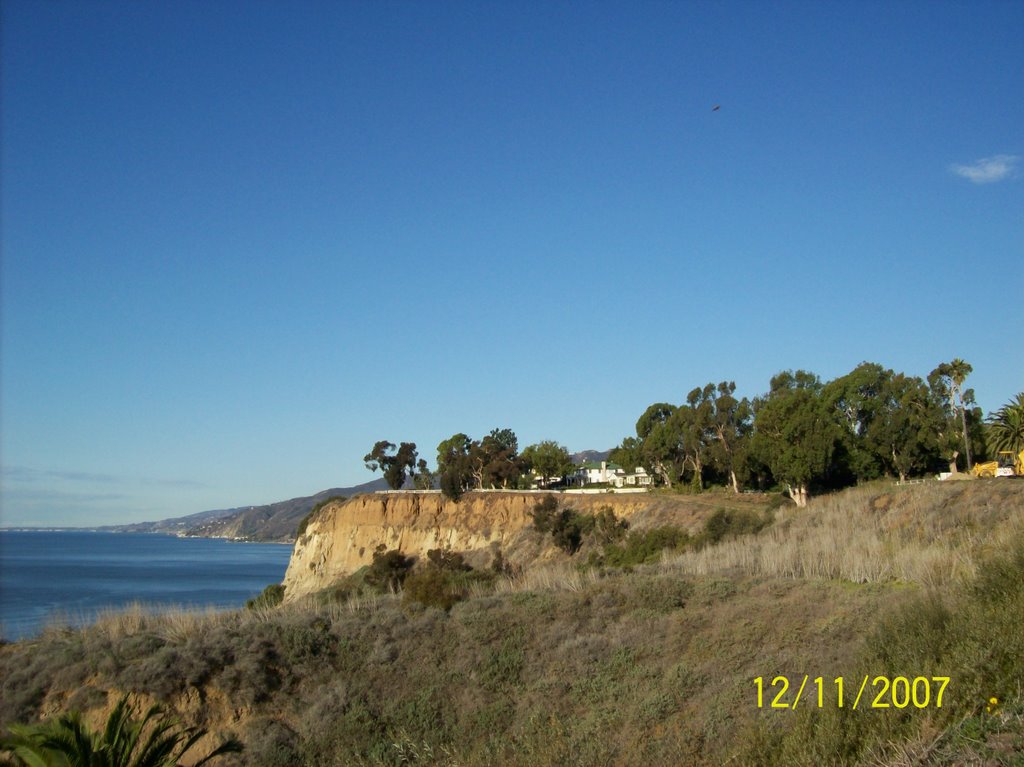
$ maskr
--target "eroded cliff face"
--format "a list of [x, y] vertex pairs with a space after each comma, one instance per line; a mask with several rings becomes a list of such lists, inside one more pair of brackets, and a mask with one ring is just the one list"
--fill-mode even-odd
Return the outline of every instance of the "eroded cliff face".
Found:
[[[483, 555], [497, 547], [505, 550], [517, 536], [532, 525], [531, 510], [544, 494], [501, 492], [468, 493], [456, 504], [438, 493], [404, 492], [368, 494], [324, 507], [296, 542], [284, 580], [285, 599], [289, 601], [327, 587], [339, 579], [370, 563], [377, 546], [382, 544], [389, 550], [398, 549], [408, 556], [424, 558], [429, 550], [440, 548]], [[611, 505], [618, 516], [628, 518], [650, 505], [647, 495], [601, 495], [592, 496], [562, 496], [559, 505], [570, 505], [580, 510], [589, 510]]]

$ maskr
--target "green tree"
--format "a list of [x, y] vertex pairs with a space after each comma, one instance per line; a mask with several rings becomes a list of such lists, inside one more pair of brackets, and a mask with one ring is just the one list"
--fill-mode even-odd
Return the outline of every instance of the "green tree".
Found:
[[495, 428], [490, 432], [489, 437], [513, 455], [518, 455], [518, 439], [514, 431], [508, 428], [500, 429]]
[[468, 490], [473, 486], [474, 479], [471, 458], [472, 441], [465, 433], [458, 433], [438, 444], [437, 452], [437, 473], [441, 490], [445, 497], [456, 501]]
[[909, 377], [902, 374], [895, 374], [885, 382], [879, 393], [880, 402], [865, 438], [866, 447], [872, 451], [888, 472], [897, 475], [901, 481], [912, 475], [917, 475], [930, 471], [941, 458], [937, 434], [941, 433], [944, 416], [923, 380], [918, 377]]
[[416, 444], [403, 442], [400, 445], [393, 464], [385, 475], [388, 482], [393, 489], [399, 489], [404, 486], [407, 477], [411, 478], [414, 476], [417, 459], [417, 453]]
[[666, 486], [671, 488], [681, 475], [685, 456], [681, 445], [680, 419], [674, 417], [678, 407], [667, 403], [655, 403], [648, 407], [638, 420], [635, 427], [641, 460], [641, 465], [653, 476], [659, 477]]
[[523, 457], [526, 463], [540, 479], [542, 487], [548, 487], [550, 480], [559, 477], [563, 477], [572, 470], [573, 466], [568, 450], [555, 441], [551, 440], [545, 440], [529, 446], [523, 450]]
[[597, 543], [603, 546], [619, 541], [625, 536], [629, 526], [628, 520], [617, 518], [611, 506], [602, 506], [594, 516], [594, 536]]
[[637, 468], [645, 465], [642, 453], [642, 443], [638, 438], [632, 437], [625, 437], [620, 445], [612, 450], [609, 455], [609, 460], [620, 465], [628, 471], [633, 471]]
[[993, 455], [1001, 451], [1010, 451], [1016, 455], [1024, 449], [1024, 392], [1021, 392], [1012, 400], [995, 412], [990, 414], [986, 420], [989, 426], [988, 433], [988, 438], [990, 445], [990, 451]]
[[843, 427], [843, 438], [842, 443], [848, 467], [857, 480], [869, 480], [881, 476], [884, 471], [885, 457], [872, 442], [871, 435], [880, 412], [888, 404], [884, 398], [885, 390], [894, 375], [893, 370], [887, 370], [875, 363], [863, 362], [852, 371], [826, 384], [822, 393], [828, 407], [832, 409], [837, 420]]
[[417, 469], [413, 478], [414, 486], [420, 490], [430, 490], [434, 487], [435, 474], [429, 470], [427, 463], [425, 459], [420, 458], [417, 463]]
[[470, 448], [470, 462], [477, 487], [506, 488], [511, 484], [515, 485], [522, 472], [522, 462], [518, 453], [518, 441], [515, 434], [509, 429], [494, 429], [480, 441], [473, 441]]
[[381, 471], [389, 487], [396, 490], [401, 489], [404, 485], [407, 477], [413, 477], [415, 470], [417, 457], [416, 444], [412, 443], [402, 442], [395, 453], [395, 445], [385, 440], [376, 442], [373, 448], [363, 459], [367, 468], [371, 471]]
[[692, 471], [691, 480], [692, 487], [699, 492], [703, 489], [703, 478], [705, 466], [708, 461], [714, 442], [715, 386], [709, 383], [704, 388], [694, 388], [687, 396], [686, 404], [678, 408], [673, 416], [683, 455], [683, 467], [688, 465]]
[[[930, 373], [928, 380], [934, 395], [941, 404], [947, 413], [948, 426], [940, 435], [940, 441], [946, 444], [950, 457], [950, 472], [956, 472], [956, 462], [960, 449], [952, 447], [959, 442], [964, 447], [967, 470], [973, 465], [968, 426], [968, 406], [975, 403], [973, 389], [963, 389], [964, 383], [973, 370], [971, 365], [961, 359], [957, 358], [949, 363], [942, 363]], [[953, 437], [957, 430], [961, 431], [959, 437]]]
[[817, 376], [805, 371], [779, 373], [771, 381], [771, 391], [765, 396], [754, 403], [754, 431], [752, 448], [770, 469], [776, 480], [785, 484], [790, 497], [798, 507], [806, 506], [812, 485], [819, 483], [826, 477], [837, 445], [843, 435], [822, 395], [822, 384]]
[[[12, 736], [0, 740], [0, 751], [13, 755], [16, 764], [34, 767], [175, 767], [206, 733], [204, 729], [183, 727], [154, 704], [139, 720], [134, 706], [126, 695], [119, 700], [101, 732], [94, 732], [84, 725], [77, 713], [66, 713], [54, 720], [35, 725], [11, 725]], [[227, 753], [239, 753], [244, 749], [237, 739], [229, 739], [192, 764], [196, 767]]]
[[721, 470], [728, 477], [728, 482], [734, 493], [740, 493], [738, 474], [743, 466], [749, 443], [752, 426], [751, 420], [752, 412], [750, 402], [745, 398], [738, 400], [734, 397], [735, 382], [719, 382], [713, 396], [709, 398], [711, 408], [710, 421], [710, 430], [712, 437], [712, 457]]

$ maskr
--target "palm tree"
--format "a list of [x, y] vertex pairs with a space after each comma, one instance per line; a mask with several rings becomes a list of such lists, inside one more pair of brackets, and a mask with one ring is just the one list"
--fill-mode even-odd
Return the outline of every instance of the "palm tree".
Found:
[[989, 426], [988, 435], [990, 443], [990, 448], [993, 452], [1008, 451], [1017, 454], [1024, 449], [1024, 392], [1020, 392], [1012, 400], [986, 419]]
[[[33, 767], [178, 767], [181, 758], [207, 733], [203, 729], [182, 727], [177, 721], [167, 716], [159, 706], [153, 705], [139, 720], [135, 709], [126, 694], [119, 700], [101, 732], [91, 732], [82, 722], [78, 712], [63, 714], [55, 720], [35, 725], [11, 725], [12, 736], [0, 741], [0, 751], [12, 754], [17, 764]], [[242, 752], [242, 744], [232, 737], [193, 764], [197, 767], [223, 754]]]

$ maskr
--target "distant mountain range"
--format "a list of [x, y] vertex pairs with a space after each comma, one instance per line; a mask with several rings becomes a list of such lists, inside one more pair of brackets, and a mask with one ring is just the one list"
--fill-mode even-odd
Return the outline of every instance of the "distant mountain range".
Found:
[[612, 451], [608, 450], [603, 451], [585, 450], [571, 455], [570, 457], [573, 463], [579, 465], [590, 462], [598, 462], [607, 461]]
[[[387, 485], [383, 477], [352, 487], [326, 489], [310, 496], [296, 498], [264, 505], [205, 511], [177, 518], [97, 528], [105, 531], [159, 533], [188, 536], [226, 538], [265, 542], [289, 542], [294, 540], [299, 523], [317, 503], [333, 497], [346, 497], [386, 489]], [[610, 451], [587, 450], [572, 454], [571, 458], [574, 464], [607, 460]]]
[[319, 502], [335, 496], [347, 497], [383, 489], [388, 487], [382, 477], [370, 482], [350, 487], [326, 489], [310, 496], [296, 498], [259, 506], [249, 506], [200, 512], [182, 517], [146, 522], [97, 528], [105, 531], [158, 533], [202, 537], [218, 537], [267, 542], [284, 542], [293, 540], [300, 520]]

